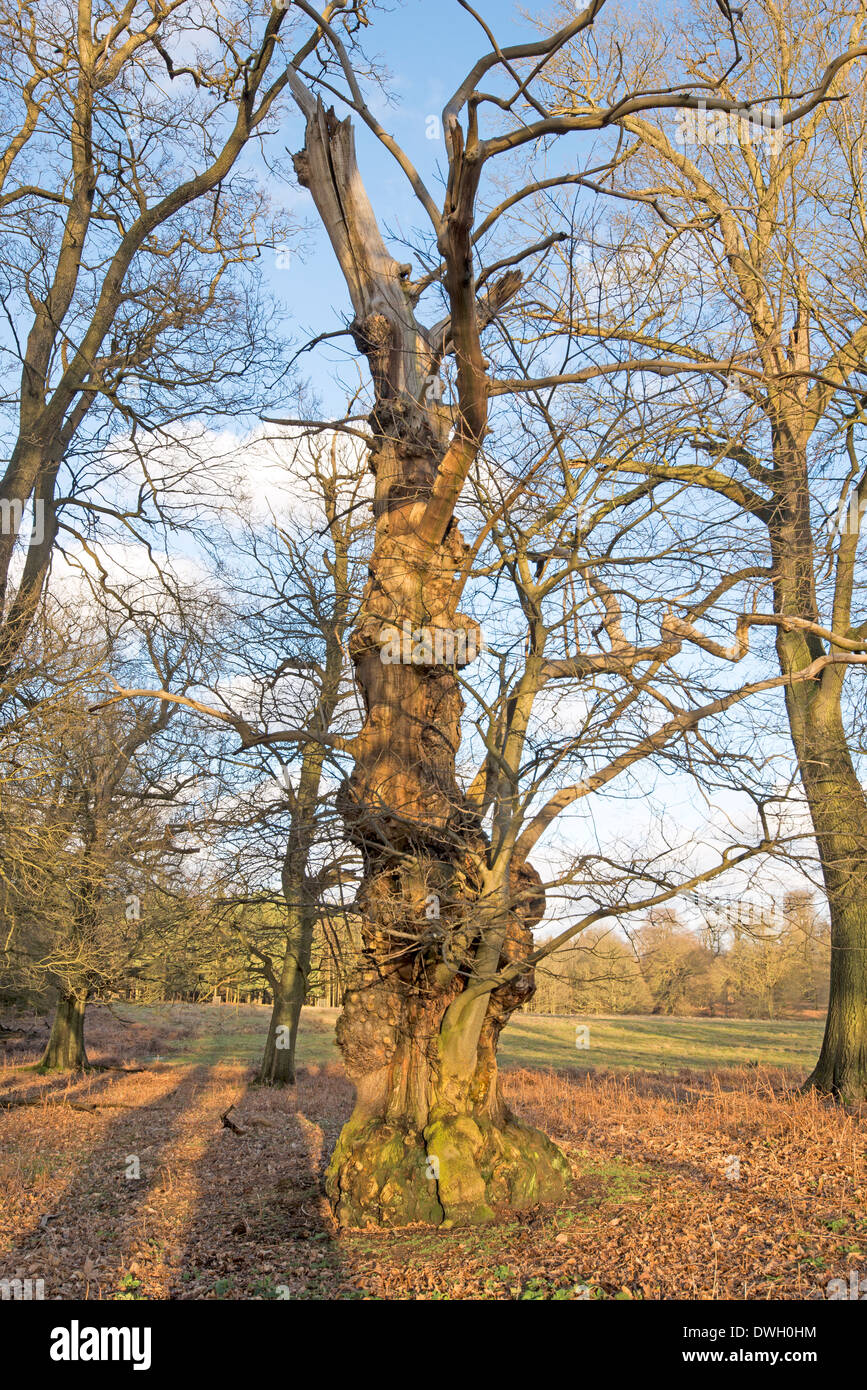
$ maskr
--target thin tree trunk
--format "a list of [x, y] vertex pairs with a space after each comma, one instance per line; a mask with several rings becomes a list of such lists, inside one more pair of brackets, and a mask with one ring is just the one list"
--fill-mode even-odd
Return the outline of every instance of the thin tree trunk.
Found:
[[309, 978], [313, 932], [313, 919], [310, 913], [295, 908], [290, 909], [290, 926], [281, 974], [273, 983], [274, 1000], [263, 1058], [256, 1078], [257, 1084], [276, 1085], [294, 1085], [296, 1081], [296, 1043], [301, 1013]]

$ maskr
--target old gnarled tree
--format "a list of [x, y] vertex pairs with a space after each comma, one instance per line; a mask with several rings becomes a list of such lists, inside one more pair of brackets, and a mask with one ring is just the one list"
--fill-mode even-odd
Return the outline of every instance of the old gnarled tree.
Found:
[[[527, 954], [545, 902], [529, 865], [512, 874], [512, 883], [490, 881], [485, 839], [454, 777], [462, 703], [456, 671], [447, 665], [383, 660], [389, 625], [449, 633], [475, 627], [456, 607], [466, 547], [452, 518], [453, 500], [485, 426], [485, 397], [467, 222], [457, 205], [442, 231], [453, 301], [465, 319], [439, 328], [439, 341], [416, 322], [405, 270], [386, 251], [357, 171], [352, 127], [303, 93], [308, 135], [295, 169], [313, 195], [349, 285], [355, 316], [351, 331], [370, 365], [377, 399], [373, 413], [376, 532], [363, 608], [350, 645], [367, 719], [353, 747], [355, 768], [340, 797], [347, 830], [364, 855], [364, 877], [358, 900], [364, 925], [365, 957], [337, 1030], [347, 1070], [357, 1085], [357, 1104], [332, 1159], [327, 1185], [337, 1214], [343, 1224], [483, 1221], [501, 1204], [520, 1206], [561, 1195], [569, 1164], [548, 1138], [509, 1115], [497, 1087], [496, 1042], [503, 1024], [532, 988], [530, 976], [491, 989], [488, 982], [502, 960]], [[470, 405], [450, 443], [451, 416], [433, 389], [444, 347], [453, 339], [459, 347], [458, 367]], [[518, 277], [506, 275], [492, 291], [492, 301], [513, 289]], [[455, 205], [470, 196], [459, 186], [451, 191]]]
[[[458, 610], [468, 549], [454, 520], [454, 508], [487, 429], [489, 384], [480, 334], [521, 287], [520, 260], [546, 246], [528, 248], [477, 280], [474, 263], [477, 192], [486, 161], [548, 137], [605, 125], [610, 114], [551, 117], [537, 100], [503, 133], [482, 140], [479, 131], [480, 84], [493, 69], [507, 72], [517, 91], [501, 108], [511, 112], [524, 95], [514, 66], [526, 62], [531, 75], [595, 20], [600, 0], [555, 33], [515, 49], [494, 49], [477, 62], [442, 113], [449, 172], [440, 210], [414, 167], [366, 104], [345, 45], [334, 25], [300, 0], [347, 84], [343, 101], [393, 153], [432, 223], [442, 264], [418, 282], [387, 250], [357, 167], [352, 123], [326, 108], [312, 81], [290, 66], [289, 87], [306, 121], [304, 148], [294, 157], [298, 179], [310, 192], [348, 287], [353, 310], [351, 336], [367, 361], [374, 390], [370, 467], [375, 476], [375, 536], [362, 612], [349, 644], [366, 719], [351, 749], [355, 765], [339, 796], [347, 832], [362, 854], [364, 870], [357, 902], [363, 924], [363, 962], [338, 1025], [338, 1041], [358, 1094], [354, 1112], [340, 1138], [328, 1172], [328, 1195], [342, 1225], [485, 1222], [500, 1204], [518, 1208], [560, 1196], [569, 1173], [568, 1161], [550, 1140], [509, 1113], [497, 1085], [497, 1038], [514, 1009], [532, 995], [532, 931], [546, 905], [538, 874], [516, 846], [494, 854], [477, 809], [460, 790], [455, 769], [463, 705], [456, 666], [430, 659], [437, 632], [465, 634], [468, 653], [476, 648], [473, 620]], [[427, 649], [413, 661], [391, 661], [385, 645], [394, 628], [428, 633]], [[444, 288], [448, 315], [431, 328], [415, 317], [422, 293], [437, 278]], [[626, 97], [633, 108], [696, 103], [695, 95]], [[446, 359], [454, 360], [453, 406], [443, 405], [442, 368]], [[530, 183], [505, 205], [531, 195], [539, 185]]]

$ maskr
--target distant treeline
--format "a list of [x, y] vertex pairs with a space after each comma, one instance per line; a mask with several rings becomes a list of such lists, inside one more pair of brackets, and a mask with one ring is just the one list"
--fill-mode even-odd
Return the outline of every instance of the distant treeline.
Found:
[[[589, 930], [547, 958], [536, 970], [536, 991], [525, 1006], [529, 1012], [686, 1015], [765, 1018], [822, 1013], [828, 1005], [829, 927], [808, 893], [791, 893], [778, 910], [762, 912], [747, 902], [708, 914], [703, 926], [688, 925], [675, 909], [658, 910], [628, 935], [615, 928]], [[115, 909], [90, 939], [92, 996], [149, 1002], [173, 1001], [272, 1004], [273, 996], [262, 954], [276, 954], [286, 927], [279, 903], [226, 903], [218, 898], [184, 892], [176, 880], [169, 892], [116, 896]], [[46, 969], [50, 917], [62, 915], [62, 903], [42, 902], [42, 912], [24, 912], [16, 933], [18, 970], [9, 968], [13, 953], [6, 951], [0, 976], [0, 1009], [43, 1011], [53, 1006], [52, 972]], [[315, 928], [305, 1003], [340, 1007], [358, 948], [358, 924], [352, 912], [323, 914]]]
[[535, 997], [526, 1007], [533, 1012], [686, 1015], [767, 1018], [822, 1012], [827, 1008], [829, 964], [829, 924], [815, 909], [809, 893], [791, 893], [778, 910], [762, 913], [746, 903], [708, 921], [698, 930], [688, 927], [674, 910], [658, 911], [628, 938], [618, 930], [597, 928], [550, 956], [537, 972]]

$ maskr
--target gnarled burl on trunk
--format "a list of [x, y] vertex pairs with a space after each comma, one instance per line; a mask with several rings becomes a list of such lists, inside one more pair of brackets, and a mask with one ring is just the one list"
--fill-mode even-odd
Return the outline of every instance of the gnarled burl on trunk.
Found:
[[[304, 151], [294, 159], [299, 180], [310, 190], [347, 282], [354, 310], [352, 336], [369, 364], [376, 399], [372, 413], [375, 535], [362, 611], [349, 644], [366, 717], [353, 749], [354, 767], [338, 798], [347, 831], [363, 857], [363, 877], [358, 896], [364, 950], [338, 1025], [338, 1042], [358, 1095], [354, 1112], [338, 1140], [326, 1181], [334, 1212], [342, 1225], [483, 1222], [500, 1206], [518, 1208], [561, 1197], [570, 1170], [564, 1156], [542, 1133], [517, 1121], [502, 1101], [495, 1050], [502, 1026], [534, 989], [531, 967], [505, 982], [496, 978], [502, 965], [528, 959], [545, 900], [538, 875], [529, 865], [493, 866], [485, 834], [457, 784], [455, 765], [463, 706], [457, 670], [479, 650], [479, 629], [458, 607], [467, 548], [453, 519], [454, 500], [484, 431], [486, 391], [479, 328], [516, 290], [520, 277], [508, 273], [477, 301], [473, 284], [471, 243], [460, 209], [472, 201], [472, 192], [454, 178], [441, 238], [451, 316], [431, 331], [417, 323], [408, 272], [386, 250], [356, 167], [352, 127], [292, 82], [307, 121]], [[454, 352], [458, 377], [459, 411], [442, 405], [439, 374], [444, 354]], [[394, 630], [412, 637], [395, 653]]]

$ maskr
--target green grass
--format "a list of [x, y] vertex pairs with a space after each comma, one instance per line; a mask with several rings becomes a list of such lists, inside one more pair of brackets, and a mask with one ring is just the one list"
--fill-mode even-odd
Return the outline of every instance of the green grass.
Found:
[[[516, 1015], [502, 1035], [498, 1054], [503, 1065], [559, 1068], [669, 1071], [687, 1068], [706, 1070], [756, 1063], [805, 1071], [813, 1064], [821, 1043], [823, 1024], [820, 1020], [777, 1021], [639, 1017], [552, 1016]], [[125, 1004], [117, 1008], [123, 1016], [157, 1029], [162, 1021], [168, 1027], [181, 1018], [197, 1027], [196, 1036], [167, 1044], [164, 1060], [170, 1063], [210, 1065], [237, 1061], [252, 1065], [259, 1060], [267, 1032], [270, 1008], [256, 1005], [148, 1006]], [[340, 1060], [333, 1035], [337, 1009], [304, 1008], [298, 1042], [298, 1065], [321, 1065]], [[576, 1025], [589, 1027], [589, 1049], [576, 1048]]]
[[[756, 1063], [805, 1070], [814, 1064], [821, 1043], [823, 1023], [817, 1020], [781, 1021], [638, 1017], [555, 1017], [524, 1015], [514, 1017], [500, 1039], [499, 1056], [503, 1065], [585, 1069], [594, 1068], [665, 1070], [688, 1068], [704, 1070]], [[576, 1049], [576, 1025], [588, 1025], [590, 1046], [586, 1049]]]
[[[194, 1036], [178, 1041], [167, 1041], [163, 1060], [169, 1064], [212, 1066], [224, 1062], [239, 1062], [252, 1065], [259, 1062], [267, 1035], [271, 1011], [269, 1006], [252, 1004], [232, 1005], [140, 1005], [124, 1003], [115, 1010], [123, 1018], [152, 1027], [157, 1037], [161, 1025], [169, 1029], [180, 1022], [195, 1029]], [[297, 1053], [298, 1065], [323, 1064], [340, 1060], [334, 1037], [334, 1026], [338, 1013], [336, 1009], [304, 1008], [302, 1016]]]
[[[211, 1065], [237, 1061], [252, 1065], [260, 1062], [267, 1034], [268, 1010], [263, 1009], [261, 1021], [254, 1027], [245, 1026], [245, 1020], [224, 1019], [214, 1031], [206, 1031], [185, 1043], [182, 1052], [172, 1054], [164, 1059], [172, 1063]], [[313, 1030], [304, 1020], [301, 1026], [296, 1056], [298, 1066], [313, 1064], [320, 1065], [341, 1060], [330, 1028], [326, 1031]]]

